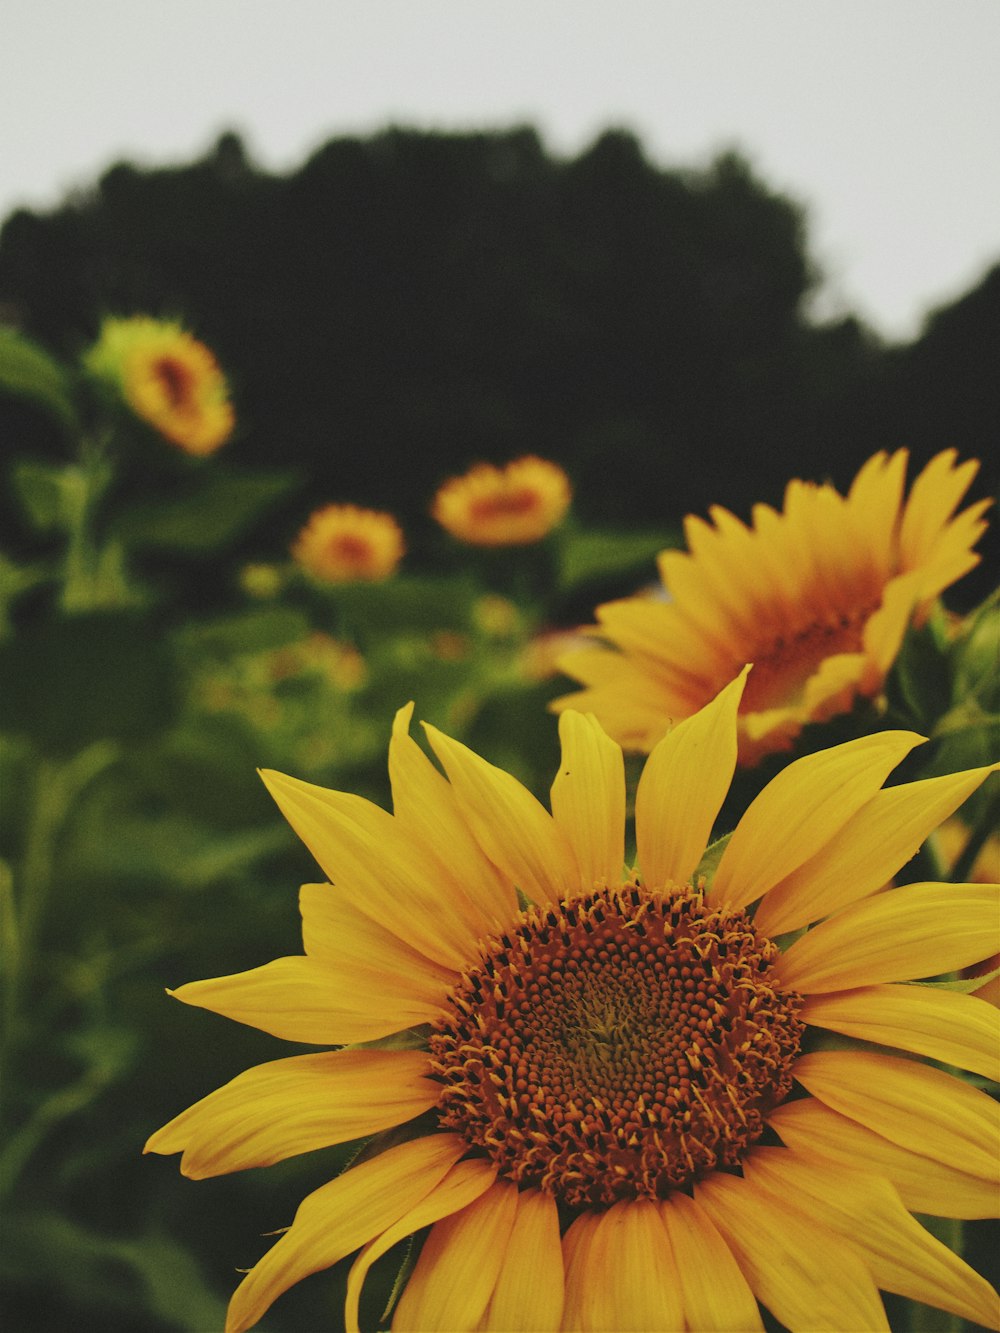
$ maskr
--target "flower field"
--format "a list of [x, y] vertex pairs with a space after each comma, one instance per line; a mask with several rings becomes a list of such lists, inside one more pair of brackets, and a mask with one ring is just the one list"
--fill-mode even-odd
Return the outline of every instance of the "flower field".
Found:
[[[872, 454], [843, 494], [822, 477], [787, 476], [783, 494], [747, 495], [745, 512], [664, 513], [660, 527], [582, 518], [573, 470], [530, 451], [508, 461], [477, 456], [418, 499], [432, 535], [413, 543], [404, 518], [357, 494], [304, 492], [278, 442], [269, 469], [241, 461], [240, 398], [214, 351], [178, 320], [111, 316], [75, 360], [0, 329], [0, 395], [56, 432], [62, 456], [16, 454], [5, 479], [27, 540], [0, 558], [0, 855], [4, 1132], [0, 1152], [4, 1307], [9, 1327], [137, 1333], [335, 1330], [942, 1330], [999, 1328], [988, 1219], [997, 1213], [1000, 625], [996, 592], [974, 607], [959, 599], [993, 515], [976, 462], [947, 446], [917, 466], [902, 447]], [[301, 498], [295, 533], [281, 559], [257, 536]]]

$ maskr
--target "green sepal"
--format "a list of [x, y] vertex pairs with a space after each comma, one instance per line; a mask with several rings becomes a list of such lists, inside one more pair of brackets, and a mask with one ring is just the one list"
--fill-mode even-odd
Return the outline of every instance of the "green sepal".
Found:
[[971, 994], [977, 991], [1000, 976], [1000, 966], [988, 972], [977, 976], [944, 981], [906, 981], [898, 984], [916, 986], [937, 991], [949, 991], [962, 994]]
[[426, 1049], [429, 1032], [429, 1025], [421, 1025], [394, 1033], [382, 1038], [346, 1044], [342, 1049], [347, 1050], [403, 1050]]
[[732, 836], [730, 832], [711, 843], [705, 851], [694, 872], [693, 881], [698, 886], [703, 880], [705, 889], [710, 887], [717, 871], [720, 860]]

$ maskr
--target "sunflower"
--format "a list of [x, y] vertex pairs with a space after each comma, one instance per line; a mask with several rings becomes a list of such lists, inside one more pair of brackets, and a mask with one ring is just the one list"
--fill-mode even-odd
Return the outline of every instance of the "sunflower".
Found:
[[126, 319], [106, 318], [97, 341], [84, 358], [85, 365], [94, 373], [113, 383], [133, 412], [188, 454], [202, 456], [215, 452], [232, 435], [234, 416], [225, 379], [211, 350], [176, 323], [158, 321], [146, 316]]
[[876, 454], [863, 465], [844, 498], [831, 486], [792, 480], [786, 490], [783, 512], [757, 504], [749, 528], [721, 506], [710, 509], [711, 523], [689, 515], [684, 524], [689, 551], [664, 551], [657, 562], [669, 598], [629, 597], [597, 608], [598, 632], [612, 647], [587, 644], [568, 653], [559, 665], [586, 688], [556, 700], [551, 707], [592, 710], [608, 732], [627, 748], [648, 752], [673, 721], [698, 711], [748, 660], [755, 663], [740, 715], [740, 762], [751, 764], [768, 753], [789, 749], [804, 725], [849, 710], [857, 697], [875, 697], [897, 655], [908, 624], [922, 622], [937, 595], [979, 562], [972, 548], [987, 525], [981, 517], [991, 501], [981, 500], [952, 517], [979, 467], [973, 459], [957, 466], [955, 450], [939, 453], [917, 477], [905, 502], [903, 495], [907, 450]]
[[998, 1012], [975, 997], [908, 982], [967, 965], [995, 948], [997, 886], [918, 883], [877, 893], [931, 831], [985, 779], [986, 768], [882, 789], [887, 774], [922, 738], [897, 730], [850, 742], [791, 763], [752, 804], [720, 853], [705, 847], [736, 765], [737, 712], [746, 672], [652, 750], [636, 793], [637, 869], [625, 869], [623, 754], [592, 717], [567, 711], [560, 720], [562, 756], [548, 811], [513, 778], [430, 726], [425, 730], [444, 775], [408, 734], [412, 705], [397, 714], [389, 753], [394, 815], [358, 797], [266, 772], [267, 787], [330, 881], [302, 888], [304, 951], [241, 974], [182, 985], [175, 997], [293, 1041], [345, 1047], [276, 1060], [240, 1075], [153, 1134], [146, 1150], [183, 1153], [181, 1171], [196, 1178], [267, 1164], [326, 1145], [376, 1135], [355, 1165], [304, 1199], [291, 1226], [248, 1273], [231, 1299], [227, 1333], [249, 1329], [291, 1284], [354, 1253], [347, 1285], [346, 1327], [357, 1331], [359, 1294], [372, 1263], [406, 1237], [429, 1229], [393, 1316], [393, 1330], [761, 1330], [758, 1301], [791, 1330], [887, 1329], [879, 1287], [997, 1328], [996, 1296], [987, 1283], [912, 1218], [910, 1209], [952, 1218], [993, 1215], [997, 1107], [987, 1094], [917, 1056], [996, 1076]]
[[301, 531], [292, 548], [293, 557], [301, 567], [318, 580], [333, 583], [357, 581], [382, 581], [394, 573], [405, 551], [403, 533], [391, 514], [347, 504], [337, 505], [331, 504], [315, 511]]
[[527, 456], [511, 462], [502, 468], [479, 463], [462, 476], [452, 478], [440, 487], [433, 502], [431, 514], [451, 535], [468, 544], [482, 546], [523, 545], [539, 541], [562, 521], [571, 503], [571, 486], [565, 473], [557, 464], [532, 456]]

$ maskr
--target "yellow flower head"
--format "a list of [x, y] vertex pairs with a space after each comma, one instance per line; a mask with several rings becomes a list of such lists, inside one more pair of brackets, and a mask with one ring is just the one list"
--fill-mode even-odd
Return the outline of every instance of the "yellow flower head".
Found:
[[382, 581], [394, 573], [405, 551], [403, 534], [395, 519], [390, 514], [347, 504], [326, 506], [314, 512], [292, 546], [292, 556], [301, 567], [318, 580], [331, 583], [344, 583], [354, 581]]
[[668, 598], [630, 597], [598, 607], [600, 633], [610, 646], [594, 645], [568, 653], [559, 665], [586, 688], [553, 702], [556, 711], [569, 707], [593, 711], [607, 731], [628, 749], [648, 752], [672, 722], [701, 708], [746, 661], [755, 663], [740, 714], [740, 759], [743, 764], [791, 746], [804, 725], [849, 710], [856, 697], [876, 696], [896, 656], [909, 623], [919, 623], [938, 594], [979, 562], [972, 548], [985, 528], [986, 499], [954, 515], [979, 466], [974, 460], [957, 466], [954, 449], [938, 454], [916, 479], [905, 502], [903, 495], [907, 451], [872, 456], [858, 473], [845, 498], [832, 487], [794, 480], [787, 487], [783, 512], [756, 504], [749, 528], [720, 506], [711, 508], [711, 523], [690, 515], [684, 522], [689, 551], [664, 551], [658, 561]]
[[235, 421], [225, 379], [211, 350], [176, 324], [145, 317], [104, 320], [98, 342], [85, 354], [85, 364], [94, 373], [112, 382], [134, 413], [189, 455], [204, 456], [215, 452], [230, 437]]
[[[355, 1254], [347, 1283], [346, 1328], [357, 1331], [359, 1294], [372, 1263], [407, 1236], [429, 1230], [391, 1321], [400, 1330], [762, 1330], [759, 1302], [790, 1330], [888, 1330], [879, 1287], [996, 1328], [996, 1297], [989, 1284], [914, 1221], [909, 1210], [955, 1218], [993, 1215], [998, 1107], [987, 1094], [924, 1059], [996, 1076], [999, 1015], [979, 999], [910, 982], [961, 967], [996, 949], [998, 886], [917, 883], [879, 893], [920, 842], [984, 780], [987, 768], [883, 789], [887, 775], [921, 738], [888, 731], [808, 756], [787, 767], [750, 806], [720, 855], [704, 853], [736, 766], [738, 709], [745, 673], [653, 748], [636, 793], [637, 866], [624, 868], [626, 790], [622, 752], [591, 717], [567, 711], [560, 720], [562, 759], [547, 810], [512, 777], [430, 726], [425, 729], [443, 774], [408, 734], [412, 705], [398, 713], [388, 754], [394, 814], [358, 797], [266, 772], [265, 783], [329, 880], [302, 888], [304, 952], [237, 975], [182, 985], [175, 997], [292, 1041], [341, 1048], [280, 1059], [243, 1073], [153, 1134], [148, 1151], [183, 1154], [181, 1170], [196, 1178], [273, 1163], [295, 1154], [392, 1130], [390, 1138], [303, 1201], [291, 1226], [244, 1277], [230, 1303], [227, 1333], [248, 1329], [297, 1280]], [[832, 1050], [816, 1039], [830, 1030], [841, 1035]]]
[[502, 468], [480, 463], [462, 476], [450, 479], [436, 493], [431, 514], [451, 535], [468, 544], [482, 546], [525, 545], [542, 539], [562, 521], [571, 503], [571, 487], [565, 472], [554, 463], [531, 456], [513, 461]]

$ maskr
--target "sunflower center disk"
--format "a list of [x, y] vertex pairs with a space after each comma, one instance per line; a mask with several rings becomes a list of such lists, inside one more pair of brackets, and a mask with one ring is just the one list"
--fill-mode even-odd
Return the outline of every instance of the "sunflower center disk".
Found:
[[745, 913], [709, 910], [693, 889], [659, 893], [627, 885], [601, 890], [551, 909], [529, 908], [507, 934], [486, 943], [481, 964], [463, 975], [429, 1041], [433, 1070], [444, 1086], [439, 1104], [440, 1122], [492, 1156], [505, 1178], [546, 1189], [571, 1206], [609, 1205], [617, 1200], [663, 1196], [718, 1167], [734, 1167], [763, 1130], [766, 1114], [791, 1090], [791, 1068], [803, 1034], [798, 995], [777, 992], [771, 972], [777, 946], [757, 934]]

